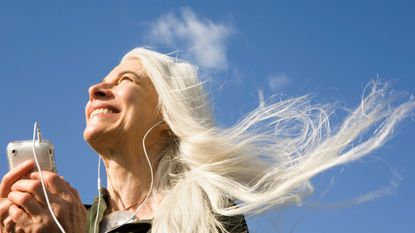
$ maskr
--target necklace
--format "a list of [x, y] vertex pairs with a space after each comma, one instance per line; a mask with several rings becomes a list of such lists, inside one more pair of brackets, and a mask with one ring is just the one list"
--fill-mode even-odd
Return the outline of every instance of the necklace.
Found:
[[124, 224], [138, 221], [138, 219], [136, 215], [141, 209], [147, 200], [144, 200], [137, 208], [134, 212], [127, 210], [135, 206], [140, 202], [138, 201], [127, 207], [121, 210], [115, 211], [104, 216], [103, 217], [101, 223], [100, 221], [99, 233], [105, 233], [109, 231], [117, 228]]
[[119, 227], [122, 224], [127, 222], [125, 221], [132, 222], [139, 220], [136, 217], [133, 212], [126, 210], [119, 210], [121, 211], [116, 211], [104, 216], [100, 224], [99, 231], [101, 233], [107, 232], [112, 229]]

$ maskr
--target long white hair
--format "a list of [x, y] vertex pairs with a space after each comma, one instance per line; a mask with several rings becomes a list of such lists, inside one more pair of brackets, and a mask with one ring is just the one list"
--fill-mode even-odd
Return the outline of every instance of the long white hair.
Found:
[[[301, 202], [302, 198], [313, 191], [310, 179], [320, 173], [329, 169], [358, 159], [383, 145], [399, 122], [414, 110], [415, 104], [413, 98], [397, 103], [395, 95], [389, 91], [386, 84], [372, 83], [356, 109], [350, 111], [341, 124], [334, 127], [330, 125], [330, 117], [334, 110], [328, 105], [312, 104], [308, 96], [287, 99], [260, 106], [232, 127], [223, 129], [216, 126], [213, 120], [207, 94], [198, 78], [197, 69], [189, 63], [143, 48], [137, 48], [126, 54], [123, 59], [139, 59], [143, 65], [159, 96], [159, 107], [165, 122], [169, 125], [172, 132], [171, 141], [164, 151], [155, 175], [156, 185], [154, 192], [163, 197], [156, 208], [152, 232], [193, 233], [217, 233], [225, 229], [217, 219], [218, 215], [230, 216], [239, 214], [258, 213], [268, 209]], [[237, 206], [229, 204], [229, 200], [236, 200]]]

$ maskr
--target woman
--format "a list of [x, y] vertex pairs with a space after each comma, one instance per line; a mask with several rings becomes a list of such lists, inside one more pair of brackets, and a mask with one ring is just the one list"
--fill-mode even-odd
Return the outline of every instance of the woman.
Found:
[[[309, 182], [312, 177], [332, 167], [358, 159], [382, 145], [398, 122], [414, 109], [415, 104], [412, 99], [400, 104], [392, 103], [393, 96], [388, 95], [385, 87], [374, 83], [370, 92], [335, 131], [331, 131], [328, 117], [331, 112], [328, 106], [312, 106], [307, 97], [292, 98], [268, 105], [262, 105], [230, 129], [221, 129], [214, 125], [206, 93], [197, 77], [196, 69], [192, 65], [147, 49], [137, 48], [126, 54], [121, 63], [100, 82], [89, 89], [90, 99], [86, 107], [86, 126], [83, 137], [97, 152], [104, 162], [107, 172], [108, 188], [101, 190], [101, 194], [87, 214], [76, 191], [60, 177], [52, 173], [45, 173], [48, 189], [52, 197], [54, 212], [67, 232], [101, 232], [106, 228], [112, 228], [112, 232], [177, 232], [186, 233], [203, 232], [247, 232], [242, 214], [258, 213], [267, 209], [301, 201], [302, 197], [313, 190]], [[1, 228], [7, 232], [58, 232], [46, 210], [39, 184], [39, 174], [30, 172], [34, 164], [29, 162], [5, 175], [0, 187], [0, 194], [3, 199], [0, 205]], [[372, 128], [374, 134], [365, 140], [355, 140]], [[111, 225], [113, 217], [121, 220], [117, 223], [136, 222], [135, 224]]]

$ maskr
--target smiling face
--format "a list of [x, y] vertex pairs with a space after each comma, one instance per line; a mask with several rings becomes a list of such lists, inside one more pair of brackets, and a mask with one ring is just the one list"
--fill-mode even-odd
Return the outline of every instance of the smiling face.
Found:
[[84, 139], [92, 146], [96, 149], [101, 146], [114, 144], [127, 143], [130, 141], [137, 143], [152, 126], [161, 120], [161, 114], [157, 111], [158, 100], [158, 96], [140, 61], [136, 59], [130, 59], [124, 61], [116, 67], [100, 82], [90, 87], [89, 92], [90, 97], [85, 109], [86, 119], [86, 127], [84, 131]]

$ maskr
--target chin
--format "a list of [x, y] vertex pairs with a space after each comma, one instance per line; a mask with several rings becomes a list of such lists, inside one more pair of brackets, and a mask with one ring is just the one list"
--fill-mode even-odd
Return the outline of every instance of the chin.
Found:
[[83, 133], [83, 137], [86, 142], [91, 145], [95, 142], [99, 141], [99, 135], [98, 135], [95, 133], [91, 132], [91, 130], [85, 129]]
[[106, 138], [112, 138], [108, 136], [109, 132], [105, 132], [109, 130], [102, 129], [99, 127], [94, 126], [96, 125], [91, 125], [89, 126], [87, 125], [83, 133], [84, 140], [90, 144], [93, 144], [97, 142], [102, 141]]
[[86, 126], [83, 133], [84, 140], [91, 146], [96, 150], [98, 148], [110, 146], [120, 139], [122, 130], [120, 128], [119, 124], [95, 124], [94, 122], [90, 122]]

